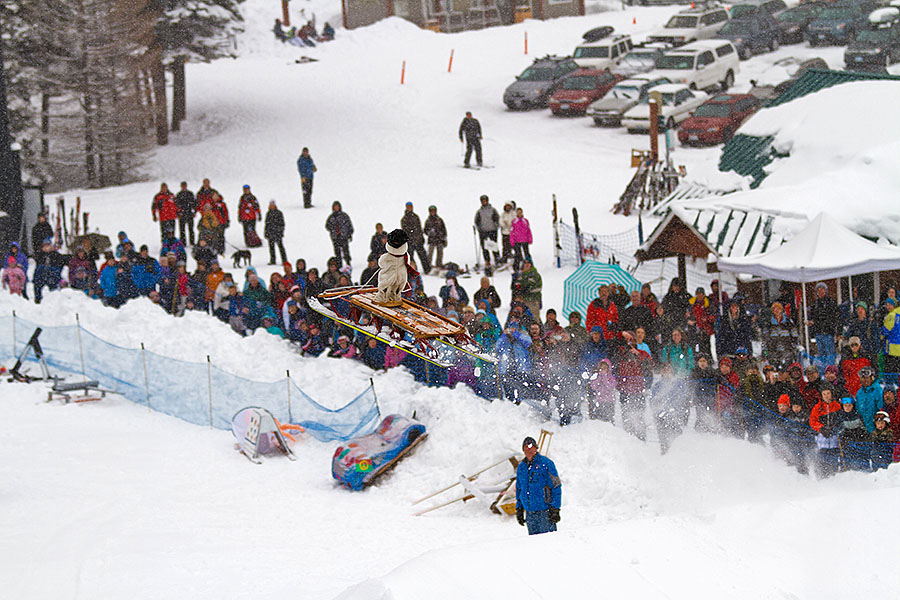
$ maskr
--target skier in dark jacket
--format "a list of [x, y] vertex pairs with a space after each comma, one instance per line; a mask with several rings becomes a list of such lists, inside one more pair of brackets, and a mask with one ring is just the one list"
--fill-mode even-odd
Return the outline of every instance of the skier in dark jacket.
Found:
[[527, 525], [529, 535], [539, 534], [558, 530], [556, 525], [560, 520], [561, 494], [561, 483], [554, 462], [538, 453], [537, 444], [533, 437], [526, 437], [523, 441], [523, 451], [526, 458], [517, 466], [516, 489], [516, 518], [520, 525]]
[[338, 269], [342, 267], [342, 255], [348, 264], [352, 263], [349, 250], [349, 241], [351, 241], [354, 230], [352, 223], [348, 215], [342, 211], [341, 202], [335, 201], [332, 206], [332, 212], [326, 220], [325, 227], [328, 231], [331, 238]]
[[68, 261], [53, 247], [52, 238], [47, 237], [44, 241], [40, 251], [35, 256], [35, 267], [33, 284], [35, 299], [35, 303], [40, 304], [42, 297], [42, 290], [45, 285], [51, 290], [58, 290], [62, 269]]
[[[52, 238], [54, 234], [53, 228], [47, 220], [47, 214], [41, 211], [38, 215], [38, 221], [32, 229], [32, 247], [34, 255], [40, 252], [42, 248], [44, 240], [48, 238]], [[23, 270], [27, 270], [27, 265], [23, 266]]]
[[843, 330], [843, 322], [840, 310], [835, 299], [827, 294], [828, 290], [827, 285], [823, 282], [819, 282], [816, 286], [816, 300], [810, 309], [809, 328], [810, 335], [815, 337], [817, 355], [826, 364], [835, 364], [835, 337], [840, 335]]
[[[429, 206], [429, 215], [425, 222], [424, 229], [424, 233], [428, 239], [428, 255], [429, 263], [439, 268], [443, 268], [443, 250], [447, 245], [447, 232], [445, 224], [442, 218], [438, 216], [436, 206]], [[437, 262], [432, 261], [436, 250], [437, 256]]]
[[275, 250], [276, 244], [280, 252], [282, 263], [287, 262], [286, 253], [282, 242], [284, 233], [285, 226], [283, 213], [277, 207], [276, 202], [273, 198], [269, 203], [264, 226], [264, 235], [268, 241], [270, 258], [269, 265], [275, 265]]
[[686, 314], [690, 307], [690, 296], [683, 288], [683, 284], [680, 279], [676, 277], [671, 280], [668, 292], [664, 297], [661, 303], [666, 313], [670, 315], [676, 324], [683, 327], [686, 321]]
[[431, 268], [429, 259], [424, 247], [424, 235], [420, 218], [413, 210], [413, 202], [407, 202], [405, 206], [405, 211], [401, 221], [401, 229], [408, 235], [408, 251], [410, 258], [414, 259], [416, 254], [418, 254], [424, 273], [428, 273]]
[[[194, 223], [194, 217], [197, 211], [197, 202], [195, 196], [188, 188], [187, 182], [182, 181], [180, 185], [180, 190], [176, 196], [175, 200], [179, 223], [179, 236], [182, 243], [193, 245], [195, 244]], [[186, 236], [185, 230], [189, 235]]]
[[491, 261], [491, 254], [493, 254], [495, 263], [499, 263], [500, 258], [499, 253], [496, 249], [491, 253], [485, 246], [486, 240], [491, 240], [495, 248], [497, 248], [497, 237], [500, 224], [500, 218], [499, 214], [496, 210], [489, 202], [489, 197], [483, 194], [480, 198], [480, 206], [475, 215], [474, 221], [479, 237], [479, 244], [482, 249], [485, 262], [485, 274], [490, 276], [492, 274]]
[[482, 151], [481, 144], [482, 132], [479, 121], [472, 117], [472, 112], [466, 112], [466, 116], [462, 121], [459, 128], [459, 139], [462, 142], [465, 135], [466, 147], [466, 152], [464, 162], [466, 168], [470, 168], [470, 163], [471, 155], [474, 149], [476, 156], [476, 163], [480, 168], [482, 165]]

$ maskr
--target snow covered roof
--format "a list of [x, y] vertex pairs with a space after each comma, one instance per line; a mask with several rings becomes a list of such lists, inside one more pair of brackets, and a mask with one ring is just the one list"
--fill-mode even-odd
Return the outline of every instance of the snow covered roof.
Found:
[[807, 227], [787, 242], [764, 253], [729, 258], [724, 256], [718, 260], [719, 271], [745, 273], [765, 278], [804, 282], [896, 269], [900, 268], [900, 248], [876, 244], [854, 233], [825, 213], [820, 213]]

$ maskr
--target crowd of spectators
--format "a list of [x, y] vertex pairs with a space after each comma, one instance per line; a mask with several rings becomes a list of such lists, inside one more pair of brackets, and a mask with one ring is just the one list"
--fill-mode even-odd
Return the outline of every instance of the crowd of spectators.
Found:
[[[537, 405], [565, 425], [580, 416], [617, 423], [642, 440], [647, 438], [647, 416], [652, 417], [663, 453], [690, 422], [700, 431], [721, 433], [757, 442], [767, 440], [778, 453], [804, 473], [811, 462], [821, 477], [842, 469], [874, 469], [893, 461], [900, 425], [895, 391], [900, 363], [900, 312], [895, 288], [889, 284], [879, 306], [856, 299], [839, 305], [822, 282], [804, 320], [793, 290], [789, 288], [767, 307], [750, 306], [742, 293], [730, 298], [713, 280], [710, 293], [698, 287], [692, 296], [675, 277], [660, 301], [648, 285], [630, 292], [618, 285], [602, 285], [584, 313], [572, 311], [563, 327], [555, 310], [542, 306], [542, 280], [531, 259], [524, 233], [516, 237], [517, 226], [529, 226], [518, 208], [507, 203], [502, 218], [483, 195], [475, 224], [501, 234], [503, 243], [484, 249], [497, 267], [514, 262], [509, 294], [501, 294], [485, 276], [471, 295], [460, 282], [455, 264], [444, 263], [440, 249], [446, 246], [446, 227], [432, 205], [424, 228], [409, 202], [400, 223], [410, 232], [410, 264], [416, 269], [415, 256], [443, 270], [444, 284], [436, 296], [426, 296], [420, 275], [411, 278], [407, 298], [461, 323], [486, 352], [498, 357], [497, 369], [465, 359], [445, 373], [444, 383], [464, 382], [484, 395]], [[87, 235], [71, 256], [58, 253], [46, 215], [41, 215], [32, 233], [34, 300], [40, 303], [44, 288], [72, 287], [114, 308], [141, 296], [176, 317], [191, 311], [207, 312], [243, 336], [259, 329], [293, 342], [306, 355], [356, 359], [375, 369], [391, 369], [408, 359], [404, 352], [325, 318], [310, 309], [307, 299], [331, 288], [378, 284], [377, 259], [384, 250], [385, 228], [378, 222], [371, 238], [368, 265], [357, 280], [352, 274], [348, 243], [354, 231], [351, 220], [336, 201], [325, 224], [336, 251], [322, 273], [301, 258], [292, 263], [284, 259], [284, 217], [272, 200], [265, 217], [271, 265], [279, 248], [283, 269], [264, 280], [252, 265], [232, 274], [221, 267], [229, 209], [206, 179], [195, 197], [183, 182], [177, 197], [164, 184], [152, 203], [152, 215], [160, 224], [161, 250], [158, 259], [119, 231], [116, 247], [100, 256]], [[1, 282], [12, 293], [27, 295], [29, 260], [17, 243], [9, 245]], [[247, 185], [238, 209], [247, 243], [262, 215]], [[804, 326], [815, 343], [814, 356], [802, 367]], [[507, 296], [507, 317], [501, 322], [497, 314]], [[196, 267], [188, 271], [188, 249]], [[201, 215], [194, 237], [194, 215]]]

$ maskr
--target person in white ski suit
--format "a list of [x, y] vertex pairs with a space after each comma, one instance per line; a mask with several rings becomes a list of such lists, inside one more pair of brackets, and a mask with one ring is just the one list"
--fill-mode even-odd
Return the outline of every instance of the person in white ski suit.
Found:
[[388, 239], [385, 245], [386, 252], [378, 260], [380, 270], [378, 276], [378, 290], [373, 301], [380, 305], [390, 307], [400, 306], [402, 302], [402, 293], [407, 284], [407, 266], [408, 236], [402, 229], [396, 229], [388, 235]]

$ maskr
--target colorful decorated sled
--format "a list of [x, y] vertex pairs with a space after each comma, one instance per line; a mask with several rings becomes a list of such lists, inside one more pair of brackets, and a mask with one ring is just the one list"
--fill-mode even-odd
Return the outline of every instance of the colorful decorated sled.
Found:
[[[495, 358], [485, 353], [461, 324], [438, 313], [404, 299], [399, 307], [387, 307], [375, 303], [374, 298], [377, 292], [376, 287], [346, 287], [327, 291], [314, 298], [307, 299], [310, 308], [326, 317], [389, 345], [398, 347], [406, 352], [438, 366], [449, 367], [452, 363], [442, 356], [439, 345], [445, 345], [489, 362], [496, 362]], [[368, 324], [362, 324], [363, 314], [371, 318]]]
[[354, 490], [360, 490], [371, 484], [381, 475], [387, 471], [428, 437], [424, 425], [400, 415], [391, 415], [385, 418], [374, 433], [353, 439], [337, 448], [333, 456], [332, 469], [333, 478], [345, 486]]

